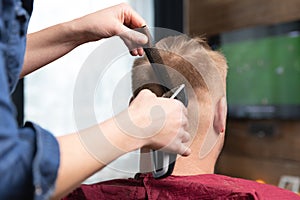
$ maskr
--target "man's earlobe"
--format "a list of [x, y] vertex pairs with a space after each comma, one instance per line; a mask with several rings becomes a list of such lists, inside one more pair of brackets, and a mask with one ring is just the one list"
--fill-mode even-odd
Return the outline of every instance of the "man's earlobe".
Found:
[[213, 124], [215, 131], [220, 133], [221, 132], [225, 132], [226, 125], [227, 107], [227, 103], [226, 96], [223, 96], [218, 102], [216, 105], [214, 120]]

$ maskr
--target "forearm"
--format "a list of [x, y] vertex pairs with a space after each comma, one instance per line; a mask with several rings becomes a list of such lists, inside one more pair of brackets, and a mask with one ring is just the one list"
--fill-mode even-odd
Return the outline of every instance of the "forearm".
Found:
[[122, 33], [122, 37], [131, 52], [134, 56], [143, 54], [142, 48], [140, 46], [147, 42], [147, 37], [143, 34], [136, 32], [133, 38], [133, 34], [132, 29], [139, 28], [145, 24], [145, 21], [134, 11], [125, 3], [89, 14], [71, 21], [59, 24], [31, 34], [28, 34], [26, 51], [23, 68], [20, 76], [22, 77], [63, 56], [81, 44], [102, 39], [103, 38], [108, 38]]
[[64, 136], [58, 138], [60, 149], [61, 158], [56, 185], [55, 193], [53, 197], [54, 199], [58, 199], [66, 195], [78, 186], [83, 181], [90, 176], [104, 167], [109, 163], [125, 153], [132, 151], [141, 147], [142, 143], [123, 133], [115, 124], [113, 118], [100, 124], [76, 133]]
[[42, 67], [63, 56], [78, 46], [85, 42], [85, 38], [83, 38], [84, 33], [79, 28], [75, 20], [71, 21], [52, 26], [48, 28], [27, 35], [27, 43], [25, 56], [22, 71], [20, 76], [23, 77], [28, 74]]

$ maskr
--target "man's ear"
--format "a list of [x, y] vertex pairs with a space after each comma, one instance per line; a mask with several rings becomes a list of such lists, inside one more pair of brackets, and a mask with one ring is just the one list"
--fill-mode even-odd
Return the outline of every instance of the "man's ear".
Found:
[[227, 105], [226, 96], [224, 96], [220, 98], [216, 105], [216, 107], [214, 115], [214, 120], [213, 124], [215, 131], [219, 133], [221, 132], [225, 132], [226, 124], [227, 109]]

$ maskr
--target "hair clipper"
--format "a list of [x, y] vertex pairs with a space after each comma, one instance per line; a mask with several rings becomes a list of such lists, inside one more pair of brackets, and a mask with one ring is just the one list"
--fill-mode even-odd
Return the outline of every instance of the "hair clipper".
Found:
[[[147, 27], [143, 26], [140, 31], [148, 37], [148, 43], [143, 48], [146, 55], [152, 67], [154, 73], [158, 82], [159, 82], [164, 93], [162, 97], [169, 98], [174, 98], [180, 101], [187, 107], [188, 103], [188, 97], [185, 88], [184, 83], [177, 87], [172, 86], [172, 82], [168, 74], [166, 69], [162, 67], [159, 67], [155, 64], [159, 64], [163, 66], [163, 61], [159, 53], [158, 49], [155, 48], [153, 44], [153, 40], [149, 31]], [[175, 164], [177, 154], [170, 153], [159, 150], [152, 150], [151, 154], [152, 162], [154, 169], [152, 173], [154, 178], [158, 179], [159, 178], [163, 178], [168, 176], [172, 174]]]

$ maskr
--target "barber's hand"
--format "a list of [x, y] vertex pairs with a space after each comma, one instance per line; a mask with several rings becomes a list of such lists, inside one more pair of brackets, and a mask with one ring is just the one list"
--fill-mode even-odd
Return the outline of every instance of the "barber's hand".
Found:
[[146, 24], [142, 17], [137, 14], [127, 3], [123, 3], [121, 4], [104, 9], [74, 20], [76, 29], [80, 28], [84, 42], [96, 41], [101, 39], [110, 37], [115, 35], [119, 35], [123, 40], [128, 47], [132, 55], [143, 55], [143, 49], [140, 47], [147, 42], [147, 38], [145, 35], [131, 29], [139, 28]]
[[159, 149], [163, 148], [165, 152], [166, 151], [179, 154], [184, 156], [188, 156], [191, 152], [190, 148], [186, 146], [191, 137], [187, 130], [188, 126], [187, 113], [187, 109], [179, 100], [158, 97], [153, 93], [149, 90], [142, 90], [139, 94], [133, 101], [129, 107], [128, 111], [133, 124], [139, 129], [130, 133], [130, 134], [140, 140], [143, 140], [143, 147], [147, 147], [153, 149]]

